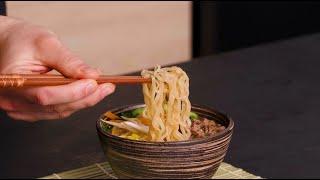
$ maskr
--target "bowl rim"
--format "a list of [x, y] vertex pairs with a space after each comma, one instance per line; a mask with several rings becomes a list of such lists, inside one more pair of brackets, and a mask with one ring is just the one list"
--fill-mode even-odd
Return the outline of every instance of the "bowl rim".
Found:
[[[213, 108], [207, 106], [195, 104], [191, 104], [191, 108], [197, 109], [204, 109], [208, 111], [213, 112], [223, 117], [229, 121], [229, 123], [227, 127], [222, 131], [216, 134], [202, 138], [198, 138], [187, 140], [180, 141], [160, 142], [147, 141], [135, 140], [128, 139], [116, 136], [106, 132], [102, 129], [100, 124], [101, 122], [100, 120], [103, 115], [103, 114], [99, 116], [99, 118], [96, 122], [96, 128], [99, 134], [103, 135], [104, 137], [109, 138], [115, 139], [120, 141], [132, 143], [137, 144], [161, 145], [175, 145], [182, 144], [199, 143], [206, 142], [218, 139], [223, 137], [229, 134], [229, 132], [233, 132], [234, 126], [234, 122], [231, 117], [226, 114], [216, 110]], [[138, 103], [134, 104], [131, 104], [112, 108], [104, 112], [110, 111], [112, 112], [119, 111], [123, 111], [127, 109], [144, 107], [146, 105], [143, 103]]]

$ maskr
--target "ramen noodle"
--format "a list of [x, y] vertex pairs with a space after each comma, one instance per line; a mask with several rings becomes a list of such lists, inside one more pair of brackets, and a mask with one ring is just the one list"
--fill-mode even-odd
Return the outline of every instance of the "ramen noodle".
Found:
[[152, 83], [143, 84], [143, 95], [146, 106], [142, 115], [143, 117], [151, 120], [151, 126], [149, 130], [148, 137], [151, 141], [176, 141], [187, 140], [190, 138], [191, 134], [190, 128], [191, 124], [190, 116], [191, 106], [189, 99], [189, 79], [186, 73], [180, 68], [175, 66], [162, 68], [158, 66], [152, 71], [144, 70], [141, 74], [143, 77], [152, 79]]

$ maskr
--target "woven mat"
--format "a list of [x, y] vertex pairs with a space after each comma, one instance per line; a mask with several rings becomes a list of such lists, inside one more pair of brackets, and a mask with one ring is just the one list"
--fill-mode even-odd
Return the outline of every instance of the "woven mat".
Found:
[[[39, 179], [117, 179], [115, 175], [113, 173], [111, 168], [107, 162], [103, 162], [105, 163], [98, 163], [90, 166], [77, 169], [69, 171], [59, 173], [55, 173], [49, 176], [43, 177]], [[222, 163], [219, 168], [215, 175], [211, 178], [214, 179], [261, 179], [261, 177], [251, 174], [239, 168], [237, 168], [233, 166], [226, 163]]]

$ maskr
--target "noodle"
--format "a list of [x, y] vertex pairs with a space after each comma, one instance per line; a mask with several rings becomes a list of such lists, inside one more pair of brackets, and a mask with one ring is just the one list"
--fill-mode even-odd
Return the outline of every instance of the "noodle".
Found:
[[191, 135], [190, 126], [191, 128], [191, 121], [189, 117], [191, 109], [191, 105], [188, 98], [189, 94], [189, 79], [186, 73], [180, 68], [175, 66], [163, 68], [158, 66], [152, 71], [143, 70], [141, 74], [143, 77], [152, 79], [152, 83], [148, 84], [143, 84], [143, 94], [146, 107], [142, 115], [144, 117], [153, 120], [150, 129], [149, 128], [148, 140], [161, 142], [166, 141], [175, 141], [188, 140]]

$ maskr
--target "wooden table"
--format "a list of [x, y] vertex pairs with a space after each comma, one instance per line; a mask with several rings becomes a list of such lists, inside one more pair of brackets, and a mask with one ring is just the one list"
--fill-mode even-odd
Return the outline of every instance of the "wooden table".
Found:
[[[290, 40], [268, 44], [214, 56], [205, 57], [180, 65], [189, 74], [191, 81], [191, 102], [213, 107], [229, 114], [234, 119], [236, 126], [231, 146], [225, 160], [229, 163], [257, 175], [267, 178], [284, 178], [319, 177], [318, 162], [320, 162], [320, 138], [319, 133], [320, 119], [320, 85], [318, 81], [320, 74], [320, 33]], [[29, 177], [33, 178], [40, 177], [53, 173], [77, 168], [105, 161], [95, 130], [95, 122], [99, 115], [109, 108], [127, 104], [143, 102], [140, 86], [119, 86], [117, 92], [96, 106], [82, 111], [65, 120], [30, 123], [9, 120], [2, 112], [0, 116], [0, 177]]]

